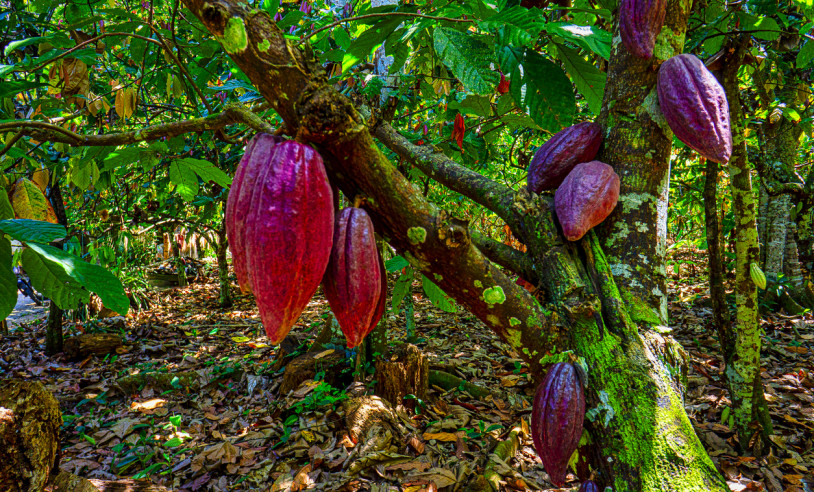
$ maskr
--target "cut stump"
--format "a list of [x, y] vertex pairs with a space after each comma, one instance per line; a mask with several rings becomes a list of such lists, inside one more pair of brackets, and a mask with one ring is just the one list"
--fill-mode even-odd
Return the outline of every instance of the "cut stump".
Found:
[[70, 360], [80, 360], [90, 355], [99, 355], [101, 356], [114, 353], [123, 345], [123, 341], [120, 335], [104, 333], [96, 333], [94, 334], [85, 334], [69, 338], [64, 343], [63, 351]]
[[[402, 405], [411, 410], [415, 409], [417, 399], [426, 400], [428, 387], [429, 369], [429, 364], [427, 359], [417, 346], [410, 344], [403, 344], [396, 347], [382, 358], [376, 362], [376, 381], [375, 393], [395, 406]], [[408, 395], [412, 395], [416, 398], [404, 398]]]
[[327, 354], [323, 352], [310, 352], [299, 356], [291, 360], [286, 366], [279, 392], [284, 395], [290, 391], [295, 390], [304, 382], [315, 378], [317, 372], [325, 372], [324, 380], [335, 387], [343, 387], [349, 382], [349, 378], [343, 378], [342, 370], [344, 366], [345, 358], [342, 352], [333, 351]]
[[7, 492], [38, 492], [45, 488], [55, 464], [59, 443], [58, 439], [59, 428], [62, 423], [61, 413], [56, 399], [38, 382], [3, 380], [0, 384], [0, 450], [0, 490]]

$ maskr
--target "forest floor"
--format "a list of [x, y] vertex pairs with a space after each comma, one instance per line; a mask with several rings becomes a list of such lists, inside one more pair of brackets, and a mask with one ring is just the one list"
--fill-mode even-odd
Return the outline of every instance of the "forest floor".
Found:
[[[44, 356], [44, 315], [12, 328], [12, 334], [0, 343], [0, 377], [41, 381], [58, 398], [63, 418], [60, 468], [84, 477], [111, 480], [125, 477], [143, 479], [176, 491], [272, 490], [391, 491], [465, 490], [468, 482], [488, 464], [493, 446], [519, 427], [520, 445], [512, 460], [496, 463], [505, 490], [554, 490], [532, 446], [528, 432], [529, 404], [535, 387], [519, 356], [468, 313], [449, 314], [433, 308], [416, 282], [413, 292], [419, 346], [429, 359], [431, 368], [439, 368], [491, 390], [492, 394], [480, 400], [460, 391], [433, 387], [416, 412], [397, 412], [404, 435], [383, 434], [370, 441], [355, 443], [350, 436], [346, 407], [349, 392], [309, 380], [288, 394], [280, 394], [282, 372], [273, 370], [278, 348], [267, 345], [252, 298], [240, 296], [232, 309], [219, 309], [215, 276], [185, 287], [151, 292], [149, 309], [129, 315], [123, 325], [88, 322], [68, 324], [66, 335], [104, 331], [122, 334], [127, 344], [115, 354], [69, 362], [64, 355]], [[765, 458], [739, 457], [735, 451], [718, 345], [709, 327], [711, 311], [703, 277], [696, 282], [673, 281], [670, 294], [671, 327], [691, 357], [686, 406], [698, 434], [733, 490], [808, 491], [814, 484], [814, 353], [814, 317], [763, 316], [763, 378], [775, 428], [771, 449]], [[317, 335], [330, 309], [322, 296], [316, 296], [292, 332], [308, 343]], [[404, 340], [404, 313], [387, 315], [388, 337], [394, 341]], [[344, 351], [339, 343], [320, 355]], [[578, 486], [577, 477], [569, 475], [571, 488]]]

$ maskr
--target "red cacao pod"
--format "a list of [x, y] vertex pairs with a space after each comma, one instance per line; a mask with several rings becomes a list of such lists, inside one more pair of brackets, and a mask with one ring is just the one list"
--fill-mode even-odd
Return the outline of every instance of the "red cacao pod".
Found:
[[724, 163], [729, 160], [732, 150], [732, 139], [728, 105], [725, 92], [714, 76], [696, 56], [689, 54], [682, 54], [673, 57], [663, 63], [659, 70], [657, 86], [659, 104], [667, 122], [677, 138], [706, 158], [719, 163]]
[[245, 222], [258, 176], [265, 168], [277, 145], [285, 141], [280, 137], [262, 133], [255, 136], [247, 145], [234, 177], [227, 200], [224, 217], [228, 241], [231, 252], [237, 280], [242, 292], [248, 293], [252, 291], [246, 267], [246, 258], [245, 254], [246, 242], [244, 238]]
[[599, 489], [595, 482], [594, 482], [590, 480], [585, 480], [581, 485], [578, 491], [579, 492], [599, 492]]
[[[265, 330], [272, 343], [276, 344], [282, 341], [306, 306], [321, 281], [329, 260], [333, 236], [334, 214], [332, 193], [322, 161], [318, 153], [309, 147], [294, 141], [285, 141], [275, 146], [271, 152], [258, 152], [266, 148], [258, 141], [248, 158], [252, 161], [259, 160], [260, 170], [254, 183], [243, 225], [243, 239], [245, 246], [246, 269]], [[241, 186], [241, 196], [247, 184], [248, 167]], [[239, 196], [236, 208], [242, 204]]]
[[610, 215], [618, 201], [620, 190], [620, 179], [611, 166], [599, 161], [592, 161], [586, 163], [578, 164], [568, 175], [555, 193], [555, 210], [563, 231], [564, 237], [570, 241], [576, 241]]
[[619, 7], [619, 19], [621, 39], [626, 48], [637, 57], [645, 59], [652, 58], [655, 41], [663, 26], [666, 12], [666, 0], [621, 0]]
[[527, 179], [529, 189], [535, 193], [556, 188], [560, 185], [568, 174], [577, 164], [590, 161], [596, 156], [603, 139], [601, 125], [590, 122], [583, 122], [569, 127], [554, 135], [537, 150], [529, 166]]
[[510, 87], [509, 82], [506, 78], [505, 75], [501, 71], [500, 75], [500, 79], [499, 83], [497, 87], [497, 92], [500, 94], [504, 94], [508, 92], [509, 92]]
[[553, 484], [559, 487], [565, 483], [568, 462], [579, 442], [582, 433], [585, 410], [584, 391], [576, 369], [572, 363], [557, 363], [551, 367], [536, 392], [533, 404], [531, 422], [531, 430], [534, 446]]
[[384, 264], [377, 249], [372, 223], [367, 213], [361, 208], [349, 207], [342, 210], [337, 218], [330, 260], [323, 281], [323, 290], [328, 301], [346, 338], [349, 348], [356, 347], [374, 328], [383, 314], [385, 305], [386, 283]]
[[453, 128], [452, 138], [458, 145], [462, 149], [463, 140], [465, 132], [465, 122], [463, 116], [459, 113], [455, 116]]

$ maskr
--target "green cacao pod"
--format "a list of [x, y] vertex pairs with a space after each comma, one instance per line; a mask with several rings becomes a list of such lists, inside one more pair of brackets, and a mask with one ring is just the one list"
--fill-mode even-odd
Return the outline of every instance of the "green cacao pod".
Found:
[[355, 348], [370, 333], [382, 317], [385, 308], [386, 284], [385, 267], [376, 245], [372, 221], [366, 212], [361, 208], [349, 207], [342, 210], [337, 217], [330, 260], [323, 281], [323, 290], [328, 301], [346, 338], [349, 348]]
[[595, 482], [594, 482], [590, 480], [585, 480], [581, 485], [578, 491], [579, 492], [599, 492], [599, 489]]
[[552, 366], [537, 389], [533, 402], [531, 422], [531, 430], [534, 446], [553, 484], [560, 487], [565, 483], [567, 467], [570, 458], [577, 447], [582, 433], [585, 414], [585, 402], [583, 386], [575, 366], [570, 363], [557, 363]]
[[601, 125], [590, 122], [583, 122], [569, 127], [555, 134], [537, 150], [529, 166], [527, 180], [529, 189], [535, 193], [556, 188], [560, 185], [572, 169], [578, 164], [590, 161], [596, 156], [603, 139]]
[[655, 41], [663, 26], [666, 12], [666, 0], [621, 0], [619, 7], [619, 17], [620, 33], [623, 44], [629, 51], [639, 58], [648, 59], [652, 58]]
[[612, 167], [598, 160], [579, 164], [570, 172], [555, 193], [555, 210], [565, 238], [571, 241], [575, 241], [581, 238], [591, 229], [608, 217], [615, 207], [619, 198], [620, 186], [619, 176], [614, 172]]
[[764, 273], [760, 267], [756, 262], [750, 262], [750, 276], [753, 281], [761, 290], [765, 290], [767, 287], [767, 281], [766, 277]]
[[245, 167], [236, 187], [231, 188], [230, 193], [237, 193], [227, 215], [227, 236], [232, 229], [230, 243], [236, 268], [243, 257], [244, 282], [248, 281], [258, 306], [262, 322], [271, 343], [276, 344], [282, 341], [306, 306], [321, 281], [329, 260], [333, 235], [334, 217], [332, 193], [321, 158], [317, 152], [307, 146], [294, 141], [281, 141], [272, 135], [258, 135], [244, 153]]
[[725, 92], [714, 76], [696, 56], [689, 54], [682, 54], [673, 57], [663, 63], [659, 70], [657, 86], [659, 104], [667, 122], [677, 138], [706, 158], [719, 163], [724, 163], [729, 160], [732, 150], [732, 139], [728, 105]]

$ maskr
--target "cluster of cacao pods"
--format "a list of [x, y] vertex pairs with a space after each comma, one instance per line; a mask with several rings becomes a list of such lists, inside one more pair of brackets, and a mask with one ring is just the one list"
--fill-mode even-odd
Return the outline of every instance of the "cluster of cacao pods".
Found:
[[376, 247], [372, 224], [364, 209], [347, 208], [334, 218], [333, 193], [320, 155], [309, 146], [268, 134], [258, 134], [248, 144], [235, 176], [227, 201], [224, 220], [236, 275], [241, 291], [254, 293], [265, 330], [272, 343], [280, 343], [297, 320], [322, 281], [325, 287], [325, 293], [350, 346], [355, 347], [372, 329], [383, 315], [386, 284], [383, 263]]
[[585, 402], [583, 384], [576, 367], [571, 363], [555, 363], [548, 371], [544, 379], [538, 387], [533, 401], [531, 421], [531, 431], [534, 447], [540, 457], [552, 483], [560, 488], [565, 482], [568, 463], [571, 456], [577, 448], [582, 434], [585, 414]]
[[592, 159], [597, 155], [602, 142], [602, 130], [600, 124], [585, 122], [569, 127], [557, 133], [538, 149], [530, 163], [527, 180], [529, 190], [539, 193], [545, 190], [557, 189], [555, 196], [555, 210], [566, 240], [576, 241], [609, 216], [615, 207], [619, 197], [620, 187], [620, 179], [609, 165]]

